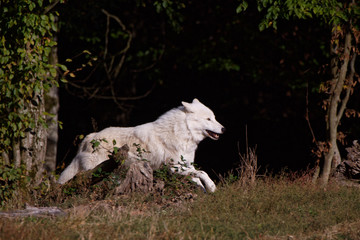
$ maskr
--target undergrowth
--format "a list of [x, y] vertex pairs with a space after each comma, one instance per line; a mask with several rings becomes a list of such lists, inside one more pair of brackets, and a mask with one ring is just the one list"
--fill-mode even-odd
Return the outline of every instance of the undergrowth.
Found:
[[[195, 186], [188, 177], [172, 174], [166, 166], [154, 172], [154, 190], [146, 194], [137, 192], [129, 194], [115, 195], [104, 194], [117, 180], [110, 175], [106, 175], [110, 180], [100, 187], [79, 189], [68, 186], [58, 188], [50, 186], [50, 193], [45, 184], [33, 191], [7, 202], [6, 209], [22, 206], [26, 200], [28, 204], [39, 206], [58, 206], [66, 210], [66, 216], [41, 218], [37, 217], [11, 218], [0, 218], [0, 239], [142, 239], [360, 239], [360, 192], [358, 188], [341, 186], [331, 181], [325, 189], [311, 184], [311, 172], [290, 172], [286, 170], [276, 175], [258, 176], [255, 150], [240, 156], [240, 167], [225, 177], [221, 177], [216, 193], [207, 194]], [[95, 172], [95, 177], [103, 176], [104, 172]]]
[[54, 218], [40, 218], [0, 219], [0, 239], [65, 239], [286, 239], [290, 238], [297, 239], [360, 239], [360, 222], [357, 218], [360, 214], [360, 194], [359, 189], [339, 186], [335, 183], [330, 183], [326, 189], [313, 186], [304, 176], [297, 178], [282, 175], [274, 177], [265, 177], [248, 186], [244, 186], [241, 181], [228, 182], [220, 185], [214, 194], [205, 194], [200, 191], [193, 195], [192, 200], [182, 199], [175, 204], [161, 204], [161, 200], [167, 193], [156, 195], [135, 193], [131, 195], [111, 197], [101, 201], [86, 201], [86, 199], [72, 199], [72, 204], [63, 204], [67, 209], [67, 216]]

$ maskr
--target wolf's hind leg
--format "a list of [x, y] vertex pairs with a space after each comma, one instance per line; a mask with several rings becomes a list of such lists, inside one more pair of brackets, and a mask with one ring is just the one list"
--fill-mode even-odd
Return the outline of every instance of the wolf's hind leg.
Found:
[[70, 165], [65, 168], [65, 169], [61, 174], [58, 180], [57, 179], [57, 183], [62, 184], [63, 184], [70, 180], [71, 179], [78, 173], [79, 169], [79, 163], [80, 162], [76, 161], [76, 157], [70, 164]]

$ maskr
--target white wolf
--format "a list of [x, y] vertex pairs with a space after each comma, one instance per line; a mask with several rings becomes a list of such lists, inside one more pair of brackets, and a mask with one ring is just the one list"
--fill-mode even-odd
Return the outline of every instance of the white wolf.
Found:
[[[212, 192], [216, 191], [216, 186], [206, 172], [195, 169], [193, 165], [196, 150], [198, 145], [204, 138], [209, 137], [214, 140], [218, 140], [220, 134], [224, 133], [225, 129], [220, 123], [216, 121], [214, 113], [207, 107], [195, 98], [192, 103], [182, 102], [182, 106], [173, 109], [160, 116], [156, 121], [133, 127], [110, 127], [98, 132], [87, 135], [81, 143], [77, 154], [68, 167], [63, 171], [58, 180], [58, 183], [62, 184], [73, 178], [80, 170], [89, 170], [94, 168], [99, 164], [108, 159], [109, 152], [111, 152], [114, 146], [120, 147], [126, 144], [130, 147], [128, 158], [125, 164], [128, 164], [139, 159], [139, 155], [136, 144], [140, 144], [141, 148], [147, 150], [142, 153], [142, 158], [147, 159], [154, 170], [159, 168], [164, 163], [169, 165], [172, 172], [176, 172], [183, 175], [190, 175], [193, 181], [205, 190]], [[101, 143], [94, 151], [91, 141], [94, 140]], [[101, 140], [106, 138], [106, 142]]]

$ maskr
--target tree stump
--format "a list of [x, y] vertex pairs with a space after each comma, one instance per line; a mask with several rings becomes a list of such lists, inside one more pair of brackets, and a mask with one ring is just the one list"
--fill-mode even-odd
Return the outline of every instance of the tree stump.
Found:
[[125, 178], [116, 189], [115, 188], [114, 194], [119, 194], [135, 192], [140, 192], [147, 193], [152, 191], [153, 189], [153, 171], [148, 162], [143, 161], [139, 161], [137, 162], [133, 162], [130, 166], [128, 170]]
[[78, 185], [93, 185], [101, 181], [105, 178], [116, 169], [122, 166], [122, 163], [127, 159], [128, 155], [129, 148], [126, 144], [120, 148], [117, 153], [113, 155], [107, 160], [101, 163], [94, 168], [90, 170], [77, 173], [75, 177], [70, 180], [65, 184], [63, 184], [67, 186]]
[[340, 176], [344, 178], [360, 180], [360, 145], [357, 140], [353, 141], [353, 146], [346, 148], [347, 153], [348, 151], [347, 158], [347, 159], [342, 162], [339, 166], [337, 170], [337, 172]]
[[62, 186], [63, 189], [70, 189], [76, 193], [87, 193], [95, 195], [120, 194], [135, 192], [140, 192], [147, 193], [153, 190], [153, 171], [150, 165], [147, 161], [133, 161], [127, 169], [123, 164], [128, 157], [129, 148], [126, 144], [120, 148], [117, 153], [112, 155], [109, 160], [104, 161], [93, 169], [83, 172], [78, 173], [75, 177]]

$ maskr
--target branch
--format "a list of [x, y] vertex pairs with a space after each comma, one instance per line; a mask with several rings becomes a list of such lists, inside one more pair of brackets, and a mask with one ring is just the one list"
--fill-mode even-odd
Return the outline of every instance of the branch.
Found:
[[44, 15], [48, 13], [50, 11], [58, 4], [60, 0], [55, 0], [52, 4], [46, 7], [43, 13]]
[[[68, 84], [76, 88], [81, 89], [84, 91], [85, 95], [89, 97], [90, 98], [101, 99], [106, 100], [110, 100], [115, 98], [118, 101], [122, 101], [137, 100], [142, 99], [146, 97], [152, 92], [156, 85], [156, 82], [154, 82], [154, 83], [150, 89], [142, 95], [135, 96], [131, 97], [119, 97], [111, 95], [112, 96], [106, 95], [97, 95], [97, 92], [100, 90], [104, 90], [99, 87], [95, 88], [96, 87], [84, 87], [76, 84], [69, 81]], [[67, 86], [69, 85], [65, 85], [67, 91], [71, 94], [79, 97], [79, 94], [75, 93], [76, 92], [71, 92], [69, 88]], [[91, 92], [88, 90], [93, 90], [93, 92], [89, 93]]]
[[[130, 48], [132, 39], [132, 33], [128, 30], [127, 30], [125, 25], [123, 23], [118, 17], [107, 12], [106, 10], [102, 9], [102, 11], [107, 17], [107, 27], [105, 35], [105, 43], [104, 64], [109, 80], [112, 78], [117, 78], [123, 65], [125, 59], [125, 55]], [[121, 50], [113, 55], [111, 61], [110, 67], [108, 67], [105, 61], [107, 57], [108, 53], [108, 39], [110, 22], [110, 18], [114, 19], [121, 27], [123, 31], [125, 31], [128, 35], [128, 39], [125, 47]], [[121, 55], [123, 55], [115, 69], [113, 71], [113, 63], [115, 59], [115, 57]]]
[[94, 98], [108, 100], [114, 99], [114, 97], [117, 101], [121, 101], [138, 100], [147, 97], [152, 91], [155, 87], [156, 86], [156, 82], [154, 82], [153, 86], [146, 92], [142, 95], [140, 95], [132, 97], [119, 97], [99, 95], [94, 96]]
[[342, 119], [341, 118], [346, 108], [347, 103], [349, 99], [351, 91], [353, 88], [353, 80], [355, 72], [355, 64], [356, 58], [356, 54], [354, 51], [350, 64], [350, 73], [348, 78], [349, 80], [347, 85], [348, 85], [344, 99], [342, 101], [341, 106], [339, 110], [338, 115], [337, 114], [338, 119]]
[[319, 148], [319, 143], [317, 141], [313, 130], [310, 122], [309, 115], [309, 87], [307, 82], [306, 97], [306, 109], [305, 118], [308, 124], [308, 126], [312, 135], [313, 139], [313, 141]]
[[120, 19], [116, 16], [109, 13], [104, 9], [100, 10], [106, 15], [109, 17], [110, 17], [116, 20], [122, 28], [124, 32], [125, 30], [126, 32], [126, 28], [125, 26]]
[[[147, 97], [151, 93], [157, 83], [155, 81], [153, 85], [147, 92], [142, 95], [130, 97], [120, 97], [116, 96], [116, 82], [120, 74], [126, 59], [126, 53], [129, 51], [133, 37], [133, 35], [126, 27], [123, 23], [117, 16], [113, 15], [106, 11], [105, 9], [100, 10], [106, 15], [107, 19], [105, 35], [105, 47], [104, 54], [102, 59], [85, 79], [76, 82], [76, 83], [69, 81], [65, 86], [68, 92], [73, 95], [79, 96], [76, 90], [72, 91], [69, 88], [69, 86], [82, 90], [81, 98], [92, 98], [108, 100], [113, 100], [118, 106], [120, 108], [124, 110], [124, 104], [119, 101], [138, 100]], [[109, 45], [110, 23], [110, 19], [114, 19], [118, 23], [122, 30], [128, 34], [128, 38], [126, 44], [123, 49], [114, 54], [109, 53]], [[103, 78], [103, 81], [93, 83], [93, 85], [89, 87], [85, 87], [77, 83], [85, 83], [95, 71], [95, 69], [101, 64], [103, 64], [105, 73], [106, 73], [106, 78]], [[132, 72], [140, 72], [152, 67], [156, 64], [155, 63], [143, 69], [131, 71]], [[162, 56], [164, 51], [162, 51], [159, 60]]]
[[[108, 14], [107, 16], [106, 30], [105, 35], [105, 42], [104, 57], [104, 62], [105, 60], [107, 55], [108, 49], [108, 39], [109, 29], [110, 21], [110, 17]], [[102, 10], [105, 14], [105, 12], [108, 13], [104, 10]]]
[[[340, 71], [339, 79], [337, 83], [334, 91], [335, 99], [332, 100], [337, 101], [335, 102], [341, 101], [340, 96], [345, 82], [346, 76], [348, 69], [348, 65], [350, 56], [351, 44], [351, 34], [352, 33], [348, 32], [345, 37], [344, 56], [343, 64], [342, 65]], [[345, 102], [343, 101], [347, 99], [343, 99], [342, 104], [341, 102], [341, 107], [337, 113], [335, 114], [336, 120], [335, 124], [337, 127], [339, 123], [343, 112], [346, 107], [347, 101]]]

